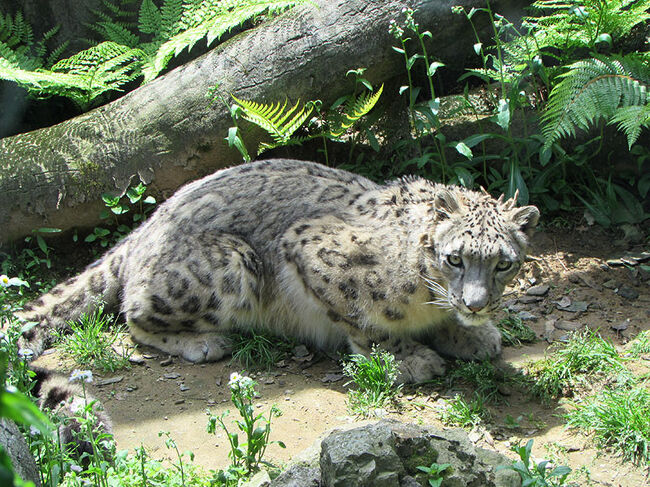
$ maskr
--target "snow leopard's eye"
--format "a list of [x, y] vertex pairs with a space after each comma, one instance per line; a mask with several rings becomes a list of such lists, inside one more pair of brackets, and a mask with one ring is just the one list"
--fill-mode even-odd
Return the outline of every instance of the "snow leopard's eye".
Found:
[[497, 271], [502, 272], [508, 270], [512, 267], [512, 262], [510, 261], [504, 260], [500, 260], [497, 264], [496, 269]]
[[452, 254], [448, 256], [447, 260], [449, 264], [455, 267], [462, 267], [462, 260], [460, 256], [453, 254]]

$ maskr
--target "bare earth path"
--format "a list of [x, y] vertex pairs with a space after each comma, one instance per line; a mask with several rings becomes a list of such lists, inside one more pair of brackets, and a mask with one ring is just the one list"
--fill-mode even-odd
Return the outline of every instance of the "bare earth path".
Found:
[[[503, 360], [517, 368], [531, 359], [542, 358], [550, 341], [561, 340], [570, 330], [590, 326], [622, 347], [642, 330], [650, 329], [650, 277], [636, 266], [606, 265], [607, 258], [625, 255], [626, 248], [613, 246], [612, 237], [597, 229], [570, 231], [547, 229], [536, 236], [531, 260], [507, 292], [503, 302], [513, 311], [531, 318], [527, 323], [535, 330], [540, 340], [530, 346], [505, 348]], [[155, 457], [170, 456], [158, 431], [169, 431], [182, 451], [192, 450], [196, 457], [195, 462], [206, 468], [222, 468], [228, 464], [228, 445], [224, 434], [210, 435], [205, 431], [207, 408], [217, 414], [231, 407], [227, 385], [230, 372], [241, 371], [240, 365], [223, 362], [195, 366], [176, 358], [170, 360], [153, 350], [142, 349], [143, 363], [128, 370], [98, 378], [96, 382], [113, 378], [118, 381], [93, 388], [113, 418], [118, 448], [123, 449], [145, 445]], [[255, 374], [261, 410], [267, 412], [272, 404], [277, 404], [284, 414], [273, 423], [272, 438], [286, 442], [286, 451], [273, 444], [268, 450], [267, 458], [280, 465], [309, 446], [322, 434], [333, 427], [355, 421], [346, 410], [345, 379], [335, 358], [316, 353], [305, 356], [298, 350], [277, 367]], [[498, 450], [512, 457], [509, 446], [523, 439], [535, 439], [534, 455], [555, 460], [584, 471], [580, 478], [581, 485], [638, 487], [650, 484], [641, 468], [623, 462], [612, 452], [596, 450], [589, 438], [565, 428], [559, 415], [569, 406], [561, 402], [545, 407], [522, 392], [504, 390], [507, 402], [492, 407], [493, 417], [489, 424], [470, 433], [472, 440], [481, 446]], [[402, 410], [385, 413], [403, 420], [440, 426], [440, 408], [459, 388], [427, 385], [403, 390]], [[54, 351], [38, 361], [53, 366], [69, 365]], [[532, 285], [549, 285], [549, 292], [541, 298], [525, 294]], [[507, 427], [508, 417], [521, 418], [517, 427]], [[641, 256], [642, 247], [627, 249]]]

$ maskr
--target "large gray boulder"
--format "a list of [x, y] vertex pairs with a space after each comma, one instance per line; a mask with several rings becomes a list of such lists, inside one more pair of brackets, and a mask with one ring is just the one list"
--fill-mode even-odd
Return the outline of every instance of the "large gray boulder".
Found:
[[429, 466], [433, 463], [453, 465], [443, 473], [445, 487], [518, 487], [522, 485], [517, 473], [509, 470], [497, 470], [497, 466], [511, 464], [510, 460], [501, 454], [474, 446], [462, 430], [439, 430], [391, 420], [384, 420], [342, 431], [334, 431], [323, 440], [320, 446], [320, 455], [317, 459], [295, 463], [271, 483], [271, 487], [406, 487], [429, 486], [426, 474], [418, 470], [418, 466]]

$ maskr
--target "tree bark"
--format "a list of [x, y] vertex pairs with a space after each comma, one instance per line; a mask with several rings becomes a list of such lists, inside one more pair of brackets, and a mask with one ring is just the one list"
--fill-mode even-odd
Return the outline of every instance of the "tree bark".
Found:
[[[346, 71], [367, 66], [365, 77], [376, 84], [404, 74], [403, 58], [390, 48], [397, 43], [388, 32], [390, 19], [403, 19], [402, 8], [408, 6], [417, 10], [416, 18], [422, 30], [430, 30], [434, 37], [429, 44], [429, 54], [457, 71], [476, 60], [472, 47], [475, 41], [469, 24], [465, 18], [451, 12], [451, 5], [484, 7], [483, 0], [392, 0], [382, 1], [342, 0], [318, 0], [312, 4], [297, 8], [257, 28], [238, 35], [193, 61], [176, 69], [109, 104], [54, 126], [0, 140], [0, 244], [14, 240], [44, 226], [65, 229], [96, 225], [102, 204], [100, 198], [102, 192], [121, 192], [138, 179], [166, 196], [183, 183], [240, 161], [239, 154], [228, 148], [223, 140], [232, 122], [225, 106], [220, 102], [209, 103], [207, 92], [216, 83], [225, 99], [231, 93], [241, 98], [271, 101], [288, 97], [293, 100], [322, 99], [325, 105], [352, 89]], [[529, 2], [521, 0], [493, 0], [492, 9], [506, 15], [519, 15]], [[474, 16], [480, 28], [486, 28], [486, 16]], [[387, 92], [382, 96], [395, 98], [399, 94]]]

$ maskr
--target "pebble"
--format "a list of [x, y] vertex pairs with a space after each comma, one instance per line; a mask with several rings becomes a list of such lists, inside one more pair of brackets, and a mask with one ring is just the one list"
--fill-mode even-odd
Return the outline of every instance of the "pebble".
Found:
[[522, 304], [531, 304], [539, 302], [543, 300], [543, 298], [538, 296], [533, 296], [525, 295], [518, 298], [518, 302]]
[[554, 323], [554, 327], [557, 329], [565, 331], [574, 331], [579, 329], [583, 327], [584, 325], [580, 323], [564, 320], [559, 320]]
[[133, 364], [140, 365], [144, 364], [145, 358], [141, 355], [132, 354], [129, 358], [129, 362]]
[[185, 399], [179, 399], [175, 401], [174, 404], [177, 405], [183, 404], [185, 401]]
[[123, 376], [118, 376], [114, 377], [100, 380], [95, 383], [96, 386], [103, 386], [117, 383], [121, 382], [124, 378]]
[[159, 362], [160, 366], [164, 367], [167, 366], [171, 365], [173, 363], [173, 359], [170, 355], [169, 357]]
[[339, 373], [327, 373], [321, 380], [321, 382], [326, 383], [331, 383], [339, 381], [343, 379], [344, 375]]
[[618, 295], [626, 299], [630, 300], [634, 300], [638, 298], [640, 293], [636, 290], [630, 287], [626, 286], [621, 286], [616, 292]]
[[611, 279], [603, 283], [603, 287], [607, 288], [608, 289], [615, 289], [619, 286], [617, 286], [617, 282], [613, 279]]
[[293, 355], [298, 358], [305, 357], [309, 355], [309, 351], [305, 345], [299, 345], [293, 348]]
[[537, 320], [538, 318], [537, 316], [527, 311], [519, 311], [518, 315], [521, 320], [526, 321]]
[[550, 286], [545, 284], [541, 284], [539, 285], [533, 286], [527, 289], [526, 291], [526, 295], [531, 296], [535, 296], [540, 297], [544, 296], [549, 292]]
[[630, 322], [629, 317], [627, 320], [621, 323], [613, 325], [611, 325], [611, 329], [618, 332], [626, 330], [629, 326]]
[[181, 374], [173, 372], [175, 373], [167, 373], [162, 376], [166, 379], [172, 380], [180, 377], [180, 375]]

